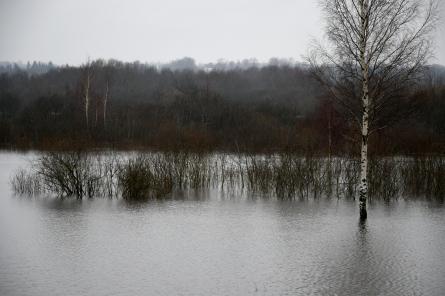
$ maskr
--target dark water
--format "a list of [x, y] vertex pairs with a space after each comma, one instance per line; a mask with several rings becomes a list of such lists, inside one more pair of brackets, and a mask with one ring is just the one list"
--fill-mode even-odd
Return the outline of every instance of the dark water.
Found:
[[23, 155], [2, 153], [0, 157], [0, 295], [206, 295], [445, 295], [445, 211], [443, 206], [424, 202], [398, 202], [372, 205], [369, 212], [369, 221], [365, 224], [358, 224], [356, 204], [344, 201], [306, 201], [286, 202], [221, 198], [220, 194], [209, 192], [212, 198], [202, 201], [171, 201], [134, 205], [129, 205], [119, 201], [101, 200], [90, 201], [56, 200], [48, 198], [29, 199], [13, 197], [10, 192], [8, 182], [9, 175], [26, 160]]

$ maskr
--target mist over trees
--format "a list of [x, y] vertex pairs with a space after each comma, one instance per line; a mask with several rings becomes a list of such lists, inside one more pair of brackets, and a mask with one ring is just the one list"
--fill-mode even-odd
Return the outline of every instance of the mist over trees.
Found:
[[[203, 70], [207, 71], [216, 70], [222, 71], [237, 70], [245, 70], [251, 68], [260, 68], [270, 66], [294, 66], [299, 65], [294, 59], [286, 58], [272, 58], [267, 62], [260, 62], [255, 58], [239, 60], [240, 61], [229, 61], [222, 59], [217, 60], [215, 63], [206, 63], [198, 64], [193, 58], [185, 57], [165, 63], [144, 63], [137, 61], [130, 63], [126, 63], [142, 68], [154, 68], [159, 70], [164, 69], [175, 71], [187, 70], [196, 71]], [[55, 65], [51, 62], [46, 63], [35, 61], [28, 61], [27, 63], [17, 62], [13, 63], [9, 62], [0, 62], [0, 74], [5, 73], [12, 74], [20, 72], [24, 72], [30, 75], [43, 74], [57, 67], [69, 67], [69, 65]], [[125, 64], [116, 60], [115, 60], [109, 60], [108, 63]]]
[[[260, 152], [292, 151], [306, 153], [328, 154], [354, 153], [360, 143], [354, 132], [353, 123], [338, 114], [325, 92], [313, 78], [307, 66], [276, 59], [267, 64], [260, 64], [253, 60], [235, 63], [221, 61], [215, 64], [198, 65], [190, 58], [170, 63], [165, 67], [137, 63], [125, 63], [114, 60], [95, 60], [79, 67], [52, 65], [50, 69], [41, 73], [32, 73], [25, 67], [9, 67], [14, 71], [3, 71], [0, 77], [0, 146], [7, 148], [40, 149], [71, 149], [79, 146], [94, 147], [172, 149], [250, 151]], [[415, 116], [409, 118], [409, 125], [396, 125], [389, 129], [377, 132], [370, 144], [371, 151], [382, 153], [414, 153], [443, 151], [445, 140], [445, 127], [442, 119], [445, 115], [445, 106], [444, 67], [433, 66], [426, 69], [422, 82], [410, 98], [417, 103]], [[88, 88], [88, 105], [84, 98]], [[392, 136], [390, 145], [384, 140]]]

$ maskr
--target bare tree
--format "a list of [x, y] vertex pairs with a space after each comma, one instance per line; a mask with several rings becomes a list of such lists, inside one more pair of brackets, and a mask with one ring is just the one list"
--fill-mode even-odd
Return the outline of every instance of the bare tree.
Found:
[[106, 83], [105, 92], [103, 100], [103, 125], [104, 129], [106, 128], [106, 124], [107, 106], [109, 94], [109, 80], [107, 79]]
[[110, 95], [110, 89], [112, 86], [113, 81], [114, 71], [113, 67], [108, 64], [104, 67], [104, 80], [105, 87], [103, 95], [103, 125], [105, 129], [106, 127], [107, 117], [107, 113], [108, 103]]
[[327, 89], [333, 98], [349, 118], [357, 123], [361, 137], [361, 172], [359, 194], [360, 217], [365, 220], [367, 216], [366, 204], [368, 193], [368, 139], [371, 134], [400, 118], [400, 114], [397, 114], [397, 103], [404, 99], [421, 74], [422, 69], [432, 54], [432, 35], [437, 20], [438, 0], [320, 0], [326, 19], [326, 29], [327, 45], [316, 44], [312, 49], [309, 59], [315, 76]]
[[92, 65], [90, 61], [89, 60], [86, 64], [81, 67], [82, 71], [82, 82], [81, 80], [82, 88], [82, 97], [84, 106], [85, 114], [85, 119], [87, 131], [89, 128], [89, 110], [91, 98], [91, 93], [92, 71]]

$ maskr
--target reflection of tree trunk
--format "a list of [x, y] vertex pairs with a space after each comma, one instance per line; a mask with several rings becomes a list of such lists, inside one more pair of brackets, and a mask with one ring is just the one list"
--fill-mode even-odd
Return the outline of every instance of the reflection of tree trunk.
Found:
[[103, 103], [103, 121], [104, 129], [106, 126], [106, 119], [107, 109], [108, 95], [109, 89], [109, 85], [108, 80], [106, 84], [106, 89], [104, 98]]
[[368, 151], [369, 117], [369, 106], [370, 102], [369, 93], [369, 67], [366, 55], [367, 55], [367, 45], [368, 23], [368, 4], [367, 0], [360, 0], [361, 18], [360, 50], [360, 62], [362, 77], [362, 114], [361, 135], [362, 139], [361, 144], [361, 159], [359, 199], [360, 219], [366, 219], [367, 217], [366, 205], [368, 194]]

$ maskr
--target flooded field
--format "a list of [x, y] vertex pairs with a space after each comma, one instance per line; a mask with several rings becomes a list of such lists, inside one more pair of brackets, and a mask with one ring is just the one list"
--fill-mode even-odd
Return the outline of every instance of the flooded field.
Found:
[[445, 290], [445, 207], [441, 202], [401, 198], [387, 202], [374, 200], [369, 207], [368, 222], [359, 224], [356, 202], [346, 198], [314, 198], [287, 200], [259, 198], [258, 194], [247, 196], [215, 188], [188, 191], [168, 199], [134, 203], [119, 199], [59, 199], [47, 196], [29, 197], [13, 195], [9, 181], [18, 168], [25, 166], [32, 154], [0, 153], [0, 295], [249, 295], [442, 295]]

